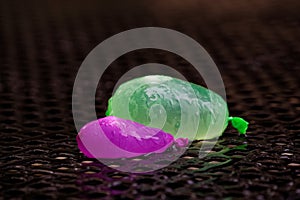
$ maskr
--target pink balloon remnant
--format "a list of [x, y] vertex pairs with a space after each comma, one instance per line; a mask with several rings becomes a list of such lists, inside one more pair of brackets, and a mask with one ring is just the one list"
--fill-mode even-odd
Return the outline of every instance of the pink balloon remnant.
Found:
[[82, 128], [77, 136], [77, 141], [79, 149], [88, 157], [93, 158], [108, 158], [112, 159], [117, 158], [128, 158], [150, 153], [161, 153], [163, 152], [174, 143], [178, 146], [187, 146], [188, 141], [187, 139], [175, 140], [172, 135], [161, 130], [160, 129], [148, 127], [136, 122], [119, 118], [112, 116], [102, 118], [91, 122], [87, 124]]

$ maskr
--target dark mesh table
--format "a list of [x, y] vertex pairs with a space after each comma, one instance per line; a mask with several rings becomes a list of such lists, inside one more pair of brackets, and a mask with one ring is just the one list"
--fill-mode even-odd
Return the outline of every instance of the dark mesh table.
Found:
[[[13, 0], [0, 3], [0, 61], [1, 65], [0, 80], [0, 133], [1, 137], [0, 164], [0, 196], [4, 199], [20, 198], [31, 199], [69, 199], [90, 198], [159, 199], [296, 199], [300, 199], [300, 161], [299, 156], [300, 132], [300, 101], [299, 97], [300, 49], [300, 29], [299, 2], [295, 1], [280, 2], [276, 1], [219, 1], [215, 3], [207, 0], [200, 2], [190, 0], [183, 3], [174, 0], [160, 1], [129, 2], [122, 4], [115, 2], [110, 3], [71, 1], [32, 1], [22, 2]], [[80, 153], [75, 140], [76, 132], [72, 116], [71, 103], [72, 90], [77, 71], [84, 58], [95, 46], [108, 37], [125, 30], [145, 26], [156, 26], [174, 29], [190, 36], [203, 45], [213, 58], [220, 70], [225, 83], [229, 107], [231, 115], [244, 117], [251, 122], [247, 137], [240, 137], [233, 129], [228, 128], [208, 157], [201, 160], [197, 159], [200, 142], [195, 142], [181, 158], [166, 168], [147, 174], [132, 174], [119, 172], [103, 165], [96, 160], [87, 158]], [[192, 82], [201, 83], [201, 78], [187, 62], [178, 56], [162, 51], [150, 49], [132, 52], [120, 57], [106, 71], [99, 84], [96, 109], [99, 117], [103, 117], [109, 97], [117, 80], [132, 67], [149, 62], [157, 62], [171, 66], [178, 70]]]

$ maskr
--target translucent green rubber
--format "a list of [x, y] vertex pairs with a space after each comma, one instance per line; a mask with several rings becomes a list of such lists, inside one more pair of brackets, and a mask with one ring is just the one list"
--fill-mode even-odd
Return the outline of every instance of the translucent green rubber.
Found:
[[144, 125], [161, 129], [173, 135], [177, 138], [181, 137], [185, 137], [193, 140], [208, 139], [220, 136], [230, 122], [240, 133], [245, 134], [248, 123], [243, 119], [235, 117], [229, 117], [227, 104], [221, 96], [210, 90], [201, 86], [186, 81], [166, 76], [156, 75], [152, 75], [130, 80], [122, 84], [116, 91], [113, 96], [109, 99], [108, 106], [106, 113], [107, 116], [114, 116], [135, 121]]

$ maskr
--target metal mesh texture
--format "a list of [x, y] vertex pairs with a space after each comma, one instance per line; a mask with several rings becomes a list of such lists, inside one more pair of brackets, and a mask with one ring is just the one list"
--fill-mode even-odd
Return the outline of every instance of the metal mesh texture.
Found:
[[[299, 78], [300, 68], [300, 17], [298, 13], [300, 7], [297, 1], [229, 1], [178, 1], [174, 0], [133, 2], [69, 1], [24, 1], [0, 1], [0, 61], [1, 65], [0, 80], [0, 198], [7, 199], [19, 198], [32, 199], [81, 199], [85, 198], [148, 199], [300, 199], [300, 156], [300, 118]], [[218, 142], [213, 151], [204, 159], [197, 159], [200, 142], [194, 142], [190, 149], [178, 160], [166, 168], [147, 174], [132, 174], [120, 172], [102, 165], [96, 160], [87, 158], [78, 150], [75, 138], [77, 134], [72, 117], [71, 104], [72, 89], [78, 68], [85, 57], [95, 46], [108, 37], [121, 31], [144, 26], [156, 26], [170, 28], [183, 32], [198, 41], [210, 54], [219, 68], [225, 83], [229, 108], [232, 116], [242, 116], [251, 123], [247, 137], [240, 137], [233, 129], [228, 128]], [[189, 64], [178, 56], [160, 50], [141, 50], [126, 54], [114, 62], [106, 71], [99, 84], [96, 107], [99, 118], [103, 117], [109, 97], [118, 78], [132, 67], [149, 62], [157, 62], [169, 65], [178, 70], [191, 81], [201, 84], [201, 78]]]

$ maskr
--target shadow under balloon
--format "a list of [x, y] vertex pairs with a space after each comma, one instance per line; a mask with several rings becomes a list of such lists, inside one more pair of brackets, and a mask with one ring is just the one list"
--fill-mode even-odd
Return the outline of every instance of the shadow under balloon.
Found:
[[205, 172], [213, 168], [216, 168], [232, 164], [232, 162], [243, 158], [243, 154], [239, 156], [237, 152], [245, 152], [247, 149], [247, 143], [243, 142], [245, 138], [241, 138], [237, 144], [228, 143], [226, 140], [219, 140], [214, 149], [207, 154], [205, 158], [199, 159], [197, 156], [202, 145], [211, 141], [199, 141], [193, 142], [189, 147], [179, 147], [174, 144], [168, 148], [164, 153], [152, 153], [132, 158], [114, 159], [105, 159], [105, 164], [104, 164], [96, 159], [88, 159], [82, 162], [82, 166], [85, 170], [79, 175], [78, 184], [85, 188], [85, 181], [94, 178], [110, 181], [111, 176], [120, 176], [133, 177], [146, 175], [155, 175], [169, 168], [174, 168], [174, 167], [186, 170], [190, 170], [194, 173], [200, 173]]
[[117, 159], [102, 159], [98, 161], [97, 159], [92, 159], [96, 162], [90, 163], [85, 164], [87, 165], [91, 165], [95, 167], [98, 167], [102, 169], [110, 168], [111, 170], [137, 174], [148, 174], [152, 172], [160, 169], [166, 167], [176, 161], [180, 156], [184, 154], [188, 147], [180, 147], [174, 144], [167, 149], [167, 150], [162, 153], [151, 153], [142, 155], [137, 157]]
[[[238, 138], [235, 140], [229, 140], [223, 139], [219, 140], [213, 150], [208, 153], [206, 157], [199, 159], [199, 151], [203, 143], [212, 141], [195, 141], [188, 147], [180, 147], [173, 145], [162, 153], [154, 153], [132, 158], [120, 159], [107, 159], [105, 165], [96, 159], [86, 159], [82, 163], [81, 170], [76, 183], [88, 197], [97, 198], [128, 197], [137, 198], [130, 193], [127, 193], [128, 190], [142, 191], [151, 193], [157, 190], [156, 182], [163, 182], [167, 183], [177, 177], [181, 177], [182, 172], [186, 176], [197, 177], [201, 179], [201, 184], [208, 185], [216, 181], [218, 174], [214, 172], [214, 169], [223, 168], [231, 165], [244, 159], [247, 154], [247, 143], [244, 138]], [[150, 169], [160, 169], [152, 171]], [[123, 171], [117, 170], [121, 168]]]

